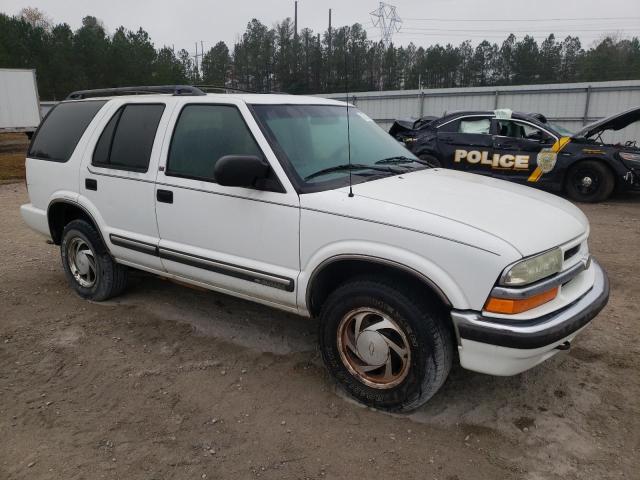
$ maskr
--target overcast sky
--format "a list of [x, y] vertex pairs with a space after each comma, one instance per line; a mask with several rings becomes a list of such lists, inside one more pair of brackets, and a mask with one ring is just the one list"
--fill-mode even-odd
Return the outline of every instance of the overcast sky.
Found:
[[[405, 45], [412, 41], [419, 46], [449, 42], [458, 44], [467, 38], [476, 44], [483, 39], [500, 42], [512, 31], [520, 38], [529, 32], [539, 40], [554, 32], [560, 39], [569, 34], [580, 36], [585, 47], [609, 33], [617, 33], [623, 37], [640, 36], [640, 0], [389, 0], [396, 6], [399, 17], [403, 19], [401, 30], [394, 37], [394, 43]], [[294, 0], [246, 0], [242, 1], [190, 0], [177, 1], [171, 0], [138, 1], [134, 0], [28, 0], [1, 0], [0, 11], [16, 15], [24, 6], [34, 6], [46, 12], [56, 23], [65, 22], [75, 29], [79, 27], [83, 16], [92, 14], [102, 20], [111, 33], [120, 25], [135, 30], [141, 26], [150, 34], [156, 46], [167, 45], [194, 51], [196, 42], [204, 41], [205, 50], [221, 40], [226, 41], [230, 48], [252, 18], [256, 18], [269, 26], [288, 16], [293, 17]], [[318, 32], [325, 31], [328, 23], [328, 9], [333, 8], [333, 26], [339, 26], [359, 22], [364, 25], [371, 39], [380, 39], [380, 32], [372, 25], [370, 13], [379, 6], [376, 0], [298, 0], [299, 28], [309, 27]]]

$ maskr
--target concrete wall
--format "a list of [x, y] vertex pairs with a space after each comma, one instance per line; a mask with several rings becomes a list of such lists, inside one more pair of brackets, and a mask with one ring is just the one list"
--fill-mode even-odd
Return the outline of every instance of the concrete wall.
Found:
[[[626, 81], [512, 86], [390, 91], [359, 92], [349, 93], [349, 100], [387, 130], [396, 118], [418, 117], [426, 115], [440, 116], [448, 112], [463, 110], [507, 108], [523, 112], [537, 112], [546, 115], [549, 121], [560, 125], [572, 131], [577, 131], [587, 124], [599, 119], [640, 105], [640, 80]], [[640, 145], [640, 121], [623, 130], [606, 136], [605, 141], [618, 142], [635, 139]], [[345, 94], [329, 94], [323, 97], [345, 100]]]

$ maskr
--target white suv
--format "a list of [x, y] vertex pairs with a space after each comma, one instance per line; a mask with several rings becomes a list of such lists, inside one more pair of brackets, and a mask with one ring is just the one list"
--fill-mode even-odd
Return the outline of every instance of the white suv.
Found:
[[321, 350], [328, 370], [351, 395], [374, 408], [407, 411], [427, 401], [443, 384], [456, 357], [464, 368], [494, 375], [515, 375], [568, 348], [575, 335], [607, 304], [609, 289], [606, 274], [588, 252], [589, 223], [579, 209], [558, 197], [526, 187], [471, 174], [428, 167], [355, 108], [333, 100], [285, 95], [207, 94], [194, 87], [150, 87], [123, 92], [148, 94], [119, 96], [123, 90], [77, 92], [51, 110], [34, 137], [26, 161], [30, 203], [20, 207], [26, 224], [61, 246], [62, 263], [69, 282], [81, 296], [98, 302], [123, 292], [130, 267], [223, 292], [308, 317], [319, 317]]

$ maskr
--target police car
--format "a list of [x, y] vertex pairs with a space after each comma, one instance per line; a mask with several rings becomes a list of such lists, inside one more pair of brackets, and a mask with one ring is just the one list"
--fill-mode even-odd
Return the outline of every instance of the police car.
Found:
[[482, 111], [470, 111], [451, 113], [424, 125], [416, 131], [415, 138], [404, 139], [404, 143], [417, 156], [435, 166], [456, 169], [495, 177], [566, 194], [574, 200], [584, 202], [596, 202], [606, 200], [615, 189], [621, 190], [630, 189], [640, 190], [640, 150], [635, 140], [619, 144], [607, 144], [602, 139], [602, 134], [608, 130], [620, 130], [640, 119], [640, 107], [591, 123], [575, 134], [548, 121], [543, 115], [512, 112], [508, 110]]

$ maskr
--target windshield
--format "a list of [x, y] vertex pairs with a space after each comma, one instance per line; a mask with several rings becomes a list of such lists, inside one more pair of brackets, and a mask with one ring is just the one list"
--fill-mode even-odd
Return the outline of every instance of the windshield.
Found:
[[561, 136], [566, 137], [570, 137], [574, 135], [574, 132], [571, 131], [567, 129], [552, 122], [547, 122], [546, 125], [547, 125], [556, 132], [560, 134]]
[[415, 156], [383, 130], [372, 120], [354, 107], [349, 107], [349, 119], [351, 160], [349, 163], [347, 135], [347, 110], [345, 106], [305, 105], [254, 105], [253, 108], [262, 125], [268, 130], [267, 134], [277, 143], [276, 149], [285, 154], [288, 162], [297, 177], [297, 182], [304, 186], [334, 188], [345, 185], [351, 172], [354, 183], [404, 172], [410, 169], [427, 168]]

